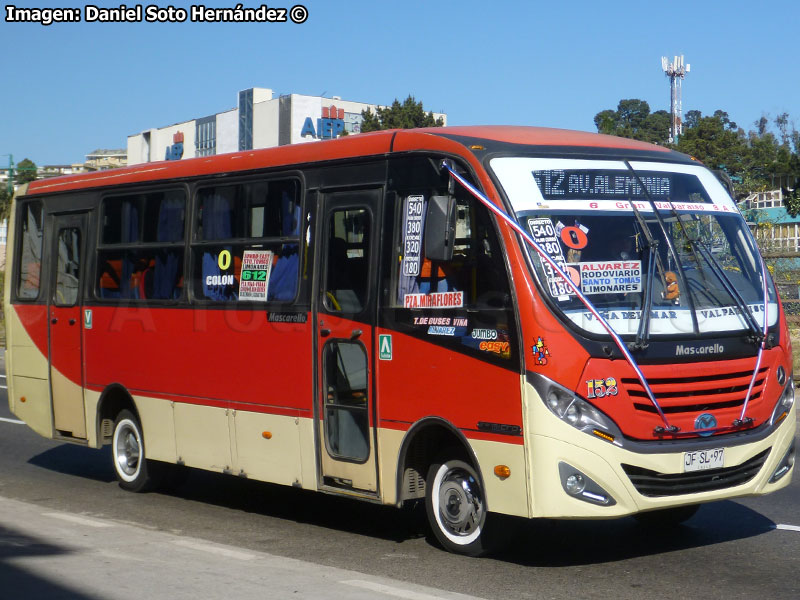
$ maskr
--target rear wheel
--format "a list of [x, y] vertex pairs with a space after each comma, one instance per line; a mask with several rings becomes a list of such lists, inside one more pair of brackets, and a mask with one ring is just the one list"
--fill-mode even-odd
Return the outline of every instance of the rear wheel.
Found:
[[130, 410], [122, 410], [117, 417], [114, 428], [112, 446], [112, 456], [115, 472], [121, 488], [135, 492], [140, 492], [149, 489], [154, 483], [145, 453], [142, 429], [137, 417]]
[[430, 526], [438, 542], [448, 551], [464, 555], [477, 556], [487, 551], [485, 528], [487, 517], [485, 492], [477, 473], [471, 465], [461, 460], [436, 461], [430, 468], [426, 484], [426, 510]]

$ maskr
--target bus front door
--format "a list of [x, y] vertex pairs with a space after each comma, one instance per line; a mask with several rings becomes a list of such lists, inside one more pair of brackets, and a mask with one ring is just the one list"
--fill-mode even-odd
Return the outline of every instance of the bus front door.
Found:
[[50, 380], [53, 406], [54, 427], [58, 435], [86, 440], [86, 427], [83, 388], [82, 347], [82, 331], [84, 326], [81, 308], [81, 296], [82, 274], [85, 270], [85, 238], [87, 215], [83, 214], [54, 215], [49, 231], [53, 232], [51, 256], [55, 255], [55, 260], [51, 261], [50, 288], [48, 299]]
[[318, 296], [316, 304], [318, 387], [319, 393], [317, 409], [317, 443], [322, 485], [370, 496], [377, 495], [377, 467], [375, 437], [375, 404], [372, 361], [373, 353], [373, 333], [376, 315], [376, 279], [378, 240], [376, 230], [380, 222], [378, 215], [382, 190], [376, 189], [324, 194], [320, 238]]

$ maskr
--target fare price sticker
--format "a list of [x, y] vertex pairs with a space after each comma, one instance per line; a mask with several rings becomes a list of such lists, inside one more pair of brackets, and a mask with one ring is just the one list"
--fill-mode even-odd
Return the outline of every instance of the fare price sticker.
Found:
[[271, 269], [274, 255], [272, 251], [263, 251], [245, 250], [243, 255], [241, 272], [239, 286], [239, 300], [245, 300], [267, 302], [268, 287]]
[[[555, 226], [549, 218], [528, 219], [528, 225], [534, 239], [547, 254], [551, 260], [566, 272], [567, 266]], [[540, 257], [540, 262], [545, 273], [548, 287], [551, 295], [560, 299], [566, 298], [574, 293], [561, 277], [546, 260]]]
[[403, 244], [402, 275], [409, 277], [416, 277], [420, 275], [421, 253], [424, 200], [423, 195], [417, 195], [406, 198], [404, 215]]

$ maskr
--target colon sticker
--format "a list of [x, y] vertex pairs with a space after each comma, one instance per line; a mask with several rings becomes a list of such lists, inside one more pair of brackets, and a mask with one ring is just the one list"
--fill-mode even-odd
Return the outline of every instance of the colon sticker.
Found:
[[548, 364], [550, 353], [542, 337], [539, 336], [536, 343], [532, 347], [533, 354], [537, 365], [542, 366]]
[[273, 251], [261, 251], [245, 250], [243, 254], [242, 265], [239, 287], [239, 300], [246, 300], [266, 302], [267, 298], [269, 279], [273, 258]]

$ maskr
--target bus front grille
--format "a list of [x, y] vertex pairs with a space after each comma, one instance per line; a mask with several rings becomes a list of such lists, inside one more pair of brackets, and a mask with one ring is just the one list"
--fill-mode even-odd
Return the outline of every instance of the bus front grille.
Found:
[[673, 496], [717, 490], [732, 487], [746, 483], [755, 477], [765, 462], [770, 450], [768, 449], [737, 466], [686, 473], [666, 474], [626, 464], [621, 465], [638, 492], [644, 496], [653, 497]]
[[[665, 414], [695, 413], [710, 410], [743, 406], [753, 371], [738, 371], [696, 377], [652, 378], [648, 377], [648, 383]], [[622, 378], [622, 383], [632, 400], [634, 408], [639, 411], [657, 413], [656, 409], [649, 401], [647, 394], [637, 378]], [[768, 368], [763, 366], [759, 371], [750, 398], [754, 402], [761, 397]]]

